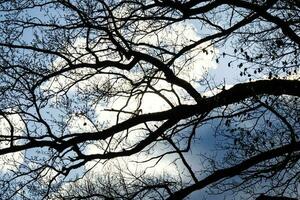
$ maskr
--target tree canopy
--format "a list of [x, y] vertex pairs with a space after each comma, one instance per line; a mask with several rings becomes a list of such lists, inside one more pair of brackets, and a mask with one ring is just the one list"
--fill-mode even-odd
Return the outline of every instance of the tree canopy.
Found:
[[174, 199], [195, 198], [262, 199], [266, 197], [277, 199], [299, 198], [300, 158], [300, 78], [299, 74], [300, 52], [300, 2], [291, 0], [98, 0], [0, 0], [0, 195], [1, 199]]

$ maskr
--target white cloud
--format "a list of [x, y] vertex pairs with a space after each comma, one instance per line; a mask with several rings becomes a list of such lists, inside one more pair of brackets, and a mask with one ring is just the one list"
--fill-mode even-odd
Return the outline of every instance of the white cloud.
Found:
[[[178, 75], [182, 79], [186, 80], [196, 86], [195, 81], [200, 80], [207, 71], [208, 69], [217, 67], [216, 63], [212, 62], [214, 57], [213, 52], [218, 55], [218, 50], [210, 46], [210, 42], [206, 42], [196, 47], [187, 53], [179, 57], [175, 62], [173, 67], [174, 73]], [[140, 43], [144, 43], [153, 45], [163, 47], [174, 53], [178, 52], [184, 47], [192, 43], [201, 39], [201, 38], [197, 33], [197, 29], [190, 23], [178, 23], [171, 25], [166, 28], [159, 31], [153, 32], [147, 35], [147, 37], [143, 36], [138, 36], [135, 38], [135, 42]], [[139, 46], [138, 50], [149, 53], [149, 48], [143, 46]], [[172, 57], [168, 55], [167, 57], [163, 55], [163, 59], [166, 61]], [[205, 51], [210, 52], [209, 54], [206, 54]]]
[[[12, 125], [13, 129], [13, 135], [16, 136], [21, 136], [22, 134], [22, 130], [24, 129], [24, 125], [20, 117], [16, 114], [12, 114], [5, 117], [1, 116], [0, 117], [0, 139], [1, 137], [0, 148], [2, 149], [7, 148], [11, 145], [11, 141], [4, 141], [8, 139], [3, 137], [10, 136], [11, 136], [11, 127]], [[23, 161], [24, 156], [23, 158], [22, 152], [18, 152], [14, 153], [10, 153], [5, 155], [1, 155], [0, 160], [0, 170], [5, 171], [11, 170], [19, 166]], [[19, 145], [15, 143], [14, 143], [14, 145]], [[11, 123], [11, 126], [8, 124]]]
[[[143, 114], [171, 109], [165, 98], [176, 106], [180, 103], [185, 104], [195, 103], [183, 89], [172, 85], [161, 79], [164, 75], [156, 75], [157, 80], [155, 80], [150, 83], [156, 90], [161, 92], [165, 97], [164, 99], [151, 89], [147, 87], [147, 92], [141, 90], [146, 90], [146, 86], [141, 87], [140, 94], [134, 94], [129, 101], [125, 93], [119, 93], [113, 97], [109, 97], [109, 102], [99, 101], [95, 108], [98, 124], [104, 124], [103, 129], [116, 124], [118, 116], [120, 122], [132, 117], [135, 110], [139, 109], [139, 114]], [[195, 48], [185, 55], [178, 58], [171, 67], [174, 73], [179, 77], [191, 83], [196, 89], [200, 89], [197, 81], [202, 79], [205, 74], [209, 69], [217, 66], [213, 59], [214, 57], [212, 53], [207, 55], [203, 50], [205, 47], [207, 52], [214, 51], [216, 54], [218, 50], [208, 46], [209, 42]], [[147, 35], [147, 37], [136, 36], [132, 41], [163, 46], [172, 51], [177, 52], [184, 46], [200, 39], [196, 29], [192, 24], [185, 24], [178, 23], [170, 26], [162, 30]], [[98, 74], [90, 77], [86, 80], [75, 83], [70, 89], [68, 93], [75, 93], [79, 90], [86, 92], [91, 91], [95, 88], [99, 88], [108, 87], [113, 84], [113, 89], [117, 89], [128, 90], [132, 87], [127, 80], [117, 79], [117, 73], [126, 76], [135, 82], [142, 79], [144, 72], [140, 69], [134, 69], [130, 71], [125, 71], [108, 67], [101, 72], [112, 72], [116, 74]], [[72, 71], [65, 76], [58, 76], [45, 83], [42, 87], [45, 91], [51, 91], [56, 92], [79, 79], [87, 75], [95, 72], [95, 70], [84, 68]], [[95, 172], [102, 172], [106, 169], [113, 170], [113, 164], [120, 163], [127, 166], [129, 170], [134, 170], [138, 168], [142, 170], [154, 165], [156, 161], [152, 161], [144, 164], [138, 164], [133, 161], [147, 159], [152, 155], [141, 154], [112, 160], [109, 165], [104, 165], [100, 163], [92, 170]], [[68, 130], [72, 133], [95, 131], [93, 126], [85, 117], [74, 114], [69, 122], [69, 126]], [[80, 38], [67, 50], [72, 57], [77, 59], [77, 62], [82, 61], [94, 63], [93, 57], [89, 56], [79, 57], [86, 52], [86, 41]], [[126, 140], [117, 146], [115, 141], [111, 145], [116, 147], [116, 151], [122, 150], [122, 145], [130, 145], [146, 137], [146, 131], [141, 130], [144, 125], [134, 127], [138, 131], [133, 131], [126, 136]], [[170, 173], [176, 173], [176, 166], [170, 163], [172, 159], [162, 159], [155, 167], [148, 170], [149, 173], [161, 174], [166, 171]], [[89, 144], [86, 148], [85, 153], [89, 154], [102, 153], [105, 148], [105, 141], [100, 141], [93, 144]], [[149, 53], [155, 56], [158, 51], [142, 45], [135, 47], [136, 50]], [[61, 69], [67, 64], [61, 59], [57, 59], [53, 64], [53, 69]], [[107, 54], [97, 54], [100, 60], [111, 59]], [[125, 137], [125, 133], [119, 133], [114, 136], [116, 141], [119, 137]], [[87, 163], [86, 168], [90, 168], [95, 165], [97, 161]], [[148, 64], [142, 64], [145, 71], [153, 67]], [[119, 114], [110, 110], [121, 110], [128, 112]], [[170, 59], [170, 56], [163, 56], [162, 60], [166, 62]], [[150, 128], [155, 129], [154, 123], [149, 123]], [[108, 47], [102, 46], [98, 48], [104, 49]], [[147, 26], [141, 22], [140, 26]], [[159, 127], [160, 122], [155, 122]]]

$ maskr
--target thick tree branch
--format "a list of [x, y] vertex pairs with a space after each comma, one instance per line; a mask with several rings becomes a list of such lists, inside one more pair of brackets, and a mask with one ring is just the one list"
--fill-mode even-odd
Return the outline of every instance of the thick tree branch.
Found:
[[292, 80], [284, 80], [274, 79], [272, 80], [262, 80], [253, 82], [238, 84], [227, 90], [223, 91], [216, 95], [202, 100], [194, 105], [181, 105], [166, 111], [159, 112], [140, 115], [132, 118], [99, 132], [81, 133], [77, 133], [61, 137], [60, 142], [52, 141], [31, 141], [26, 144], [17, 146], [16, 144], [13, 148], [4, 148], [0, 150], [0, 155], [12, 152], [20, 151], [31, 148], [40, 147], [50, 147], [62, 151], [67, 148], [87, 141], [98, 140], [104, 140], [119, 132], [123, 131], [142, 123], [153, 121], [161, 121], [171, 119], [175, 116], [179, 119], [184, 119], [196, 115], [206, 113], [216, 108], [239, 102], [251, 97], [255, 97], [261, 95], [273, 95], [277, 96], [282, 95], [300, 96], [299, 90], [300, 86], [300, 81]]
[[245, 160], [242, 162], [232, 167], [227, 168], [218, 170], [214, 172], [210, 175], [196, 183], [190, 186], [176, 192], [171, 196], [167, 199], [172, 200], [179, 200], [184, 198], [193, 192], [197, 190], [199, 190], [211, 184], [221, 180], [225, 178], [229, 178], [238, 175], [244, 171], [262, 162], [278, 157], [283, 156], [288, 153], [295, 152], [300, 150], [300, 143], [298, 140], [298, 142], [282, 146], [281, 147], [264, 152]]

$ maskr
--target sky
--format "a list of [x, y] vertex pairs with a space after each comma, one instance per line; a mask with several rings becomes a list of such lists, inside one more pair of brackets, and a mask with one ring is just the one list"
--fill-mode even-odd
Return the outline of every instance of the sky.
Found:
[[[174, 71], [177, 72], [179, 77], [191, 83], [197, 90], [202, 91], [205, 96], [210, 96], [222, 90], [215, 88], [211, 91], [207, 91], [200, 85], [198, 81], [203, 79], [207, 73], [209, 79], [214, 80], [216, 85], [224, 85], [227, 89], [237, 82], [241, 82], [249, 81], [244, 78], [239, 76], [240, 71], [227, 65], [231, 60], [228, 56], [222, 57], [223, 52], [228, 53], [232, 53], [233, 49], [229, 46], [208, 47], [207, 51], [212, 52], [207, 55], [202, 50], [203, 46], [210, 44], [207, 43], [200, 46], [183, 58], [176, 61]], [[157, 95], [151, 93], [144, 96], [142, 102], [137, 101], [136, 97], [127, 102], [127, 97], [112, 97], [109, 102], [102, 102], [94, 105], [94, 115], [95, 119], [91, 120], [85, 116], [75, 112], [68, 116], [69, 123], [65, 131], [71, 133], [97, 131], [93, 123], [102, 124], [107, 127], [115, 124], [118, 117], [120, 122], [130, 118], [133, 114], [121, 114], [119, 117], [116, 113], [107, 111], [107, 109], [119, 109], [126, 105], [126, 112], [134, 111], [139, 106], [142, 114], [166, 110], [170, 108], [167, 102]], [[192, 21], [188, 21], [184, 23], [176, 23], [169, 28], [147, 37], [136, 37], [134, 40], [154, 45], [161, 43], [171, 45], [176, 43], [178, 49], [183, 45], [187, 44], [191, 41], [195, 41], [200, 39], [202, 33], [208, 31], [201, 28], [198, 24]], [[198, 129], [197, 134], [200, 139], [192, 149], [186, 156], [195, 171], [201, 170], [203, 160], [197, 160], [197, 154], [215, 154], [213, 150], [217, 144], [214, 138], [214, 125], [220, 122], [215, 121]], [[177, 176], [177, 166], [183, 167], [181, 163], [173, 165], [174, 156], [168, 156], [160, 161], [156, 167], [150, 168], [155, 162], [153, 161], [142, 165], [138, 165], [133, 161], [147, 159], [149, 155], [143, 154], [135, 155], [125, 159], [115, 159], [112, 164], [118, 163], [127, 164], [129, 169], [133, 171], [137, 169], [142, 170], [148, 168], [147, 173], [158, 176], [167, 173]], [[50, 103], [60, 103], [68, 98], [79, 98], [78, 91], [89, 92], [90, 88], [98, 85], [103, 86], [112, 82], [110, 75], [96, 75], [87, 81], [83, 81], [70, 88], [67, 93], [62, 93], [56, 97], [51, 99]], [[50, 80], [44, 83], [41, 87], [42, 91], [47, 91], [49, 96], [51, 92], [55, 93], [68, 84], [72, 83], [72, 78], [76, 78], [77, 74], [72, 77], [61, 76]], [[95, 160], [86, 164], [84, 167], [73, 171], [69, 178], [71, 178], [85, 170], [92, 168], [91, 173], [104, 173], [115, 170], [113, 165], [99, 163], [95, 167]], [[86, 39], [78, 37], [72, 45], [65, 47], [73, 57], [79, 57], [83, 53], [87, 53], [86, 46]], [[20, 163], [23, 163], [23, 157], [18, 153], [2, 156], [0, 162], [2, 173], [8, 172], [10, 161], [16, 160]], [[136, 81], [144, 75], [140, 70], [125, 72], [108, 67], [107, 72], [122, 73]], [[46, 119], [58, 118], [62, 113], [54, 108], [46, 107], [42, 113]], [[85, 150], [86, 155], [104, 151], [98, 147], [104, 144], [100, 142], [97, 144], [88, 144]], [[139, 130], [131, 132], [128, 139], [131, 143], [138, 141], [145, 136], [146, 133]], [[6, 119], [2, 117], [0, 120], [0, 133], [10, 135], [10, 126]], [[184, 98], [186, 94], [181, 88], [175, 88], [175, 90], [181, 98], [183, 104], [191, 104], [195, 103], [193, 100]], [[15, 129], [20, 130], [24, 129], [24, 123], [16, 116], [11, 116], [11, 121], [14, 123]], [[50, 63], [53, 68], [58, 69], [63, 68], [66, 62], [59, 58]], [[160, 79], [154, 86], [157, 90], [165, 88], [171, 88], [170, 84]], [[174, 104], [178, 104], [176, 96], [170, 92], [164, 92], [165, 96]], [[206, 190], [192, 193], [191, 199], [198, 199], [206, 195]], [[75, 110], [76, 106], [79, 107], [90, 106], [89, 102], [85, 103], [75, 101], [71, 107]], [[163, 145], [156, 145], [156, 155], [165, 151]], [[114, 87], [128, 87], [128, 83], [124, 82], [116, 82]], [[211, 196], [210, 199], [223, 199], [226, 195], [230, 197], [231, 194], [223, 194], [216, 196]], [[93, 58], [88, 56], [78, 59], [88, 62], [94, 62]], [[30, 40], [33, 38], [30, 32], [25, 32], [24, 40]], [[76, 71], [83, 75], [94, 71], [85, 69]], [[40, 17], [40, 12], [32, 11], [30, 15]], [[122, 150], [122, 145], [112, 144], [118, 150]], [[98, 54], [103, 60], [110, 56]], [[156, 124], [150, 123], [150, 128], [155, 129]], [[142, 47], [140, 51], [145, 52], [148, 50]], [[2, 148], [10, 145], [1, 143]], [[108, 48], [108, 46], [102, 45], [100, 49]], [[186, 66], [180, 71], [181, 65]], [[185, 63], [187, 57], [189, 61]]]
[[[221, 49], [210, 47], [206, 50], [213, 53], [206, 55], [202, 50], [203, 46], [209, 44], [207, 43], [200, 46], [190, 53], [188, 55], [191, 59], [179, 73], [179, 77], [192, 83], [198, 90], [203, 90], [197, 81], [201, 79], [208, 73], [213, 76], [217, 84], [226, 82], [226, 85], [231, 84], [235, 81], [230, 77], [237, 71], [228, 69], [225, 64], [227, 62], [226, 58], [221, 59], [218, 64], [215, 59], [220, 55]], [[195, 24], [189, 22], [187, 23], [180, 23], [172, 25], [169, 29], [159, 32], [158, 35], [149, 36], [145, 38], [136, 38], [137, 41], [143, 42], [155, 45], [162, 41], [168, 44], [176, 43], [179, 46], [188, 43], [190, 40], [195, 41], [201, 38], [198, 32], [203, 31]], [[116, 122], [117, 116], [115, 113], [107, 112], [106, 109], [118, 109], [125, 105], [127, 98], [116, 98], [111, 100], [108, 104], [99, 104], [95, 109], [98, 124], [104, 123], [108, 126], [112, 125]], [[165, 110], [171, 107], [158, 96], [154, 94], [146, 94], [141, 103], [141, 109], [143, 114]], [[96, 131], [92, 123], [83, 116], [74, 114], [70, 117], [69, 126], [66, 130], [70, 133]], [[176, 176], [177, 171], [176, 166], [172, 164], [174, 156], [168, 156], [160, 161], [156, 167], [147, 170], [149, 174], [161, 175], [167, 172]], [[207, 139], [213, 131], [208, 127], [198, 129], [203, 142], [192, 150], [193, 152], [210, 153], [210, 147], [214, 145], [209, 142], [212, 139]], [[41, 90], [56, 92], [72, 81], [69, 77], [61, 76], [43, 84]], [[67, 95], [72, 98], [78, 89], [86, 90], [90, 87], [90, 83], [97, 81], [100, 86], [111, 77], [100, 76], [96, 76], [87, 81], [81, 82], [68, 91]], [[83, 38], [78, 38], [74, 44], [67, 50], [74, 56], [86, 53], [85, 46], [87, 41]], [[16, 160], [21, 164], [24, 158], [19, 153], [15, 153], [2, 157], [2, 172], [6, 173], [10, 169], [9, 160]], [[100, 171], [111, 170], [111, 165], [103, 165], [100, 163], [94, 167], [95, 162], [89, 162], [85, 167], [85, 169], [93, 168], [91, 172], [95, 173]], [[125, 161], [130, 170], [135, 170], [138, 166], [132, 161], [146, 159], [148, 157], [142, 154], [137, 156], [133, 156]], [[49, 111], [53, 117], [59, 117], [59, 111], [49, 107], [43, 111], [44, 118], [50, 118]], [[9, 134], [10, 126], [3, 117], [0, 120], [2, 134]], [[24, 126], [23, 122], [16, 116], [11, 117], [16, 129], [22, 130]], [[193, 155], [187, 156], [190, 160], [195, 171], [197, 171], [200, 166], [201, 161], [195, 160]], [[58, 69], [66, 64], [62, 59], [58, 58], [52, 62], [52, 67]], [[86, 148], [85, 153], [95, 153], [100, 150], [96, 145], [92, 144]], [[132, 99], [126, 108], [127, 111], [135, 110], [138, 103], [135, 99]], [[160, 81], [154, 86], [158, 89], [171, 87], [166, 81]], [[137, 72], [125, 72], [124, 74], [134, 79], [144, 75]], [[143, 133], [135, 133], [130, 137], [130, 141], [139, 140], [139, 135], [143, 138]], [[24, 31], [24, 40], [29, 40], [33, 39], [31, 32]], [[170, 101], [176, 102], [176, 97], [170, 93], [165, 93]], [[141, 170], [153, 165], [154, 161], [143, 165], [138, 165]], [[185, 60], [179, 58], [175, 63], [175, 65], [181, 66]], [[179, 88], [175, 89], [181, 97], [187, 95]], [[40, 17], [40, 13], [33, 10], [31, 13], [31, 17], [35, 16]], [[192, 199], [197, 199], [202, 193], [197, 192], [192, 195]], [[120, 116], [120, 121], [128, 119], [129, 115]], [[190, 104], [195, 103], [188, 99], [182, 103]], [[94, 62], [91, 58], [85, 56], [84, 60]], [[163, 153], [163, 147], [159, 147], [157, 153]], [[76, 171], [72, 174], [81, 173], [82, 167]], [[110, 69], [108, 71], [120, 72], [120, 70]], [[212, 95], [210, 91], [204, 94], [208, 96]], [[115, 87], [121, 87], [125, 83], [121, 83]], [[5, 147], [9, 144], [1, 144], [1, 147]], [[121, 159], [117, 162], [124, 163], [124, 160]], [[61, 101], [56, 98], [51, 101]], [[102, 60], [107, 57], [102, 55]], [[86, 74], [86, 71], [81, 72]], [[213, 92], [218, 92], [218, 89]]]
[[[190, 62], [193, 63], [179, 73], [179, 77], [192, 83], [199, 91], [203, 88], [194, 80], [200, 80], [206, 73], [210, 74], [217, 84], [226, 84], [226, 89], [238, 81], [233, 78], [238, 71], [227, 67], [228, 59], [226, 58], [221, 58], [219, 63], [216, 62], [216, 57], [220, 56], [221, 49], [217, 48], [211, 48], [207, 51], [211, 50], [215, 52], [208, 55], [203, 53], [200, 46], [199, 52], [193, 52], [194, 59]], [[203, 127], [199, 128], [198, 133], [201, 140], [191, 151], [194, 153], [185, 155], [190, 162], [195, 171], [201, 170], [201, 160], [196, 156], [198, 153], [210, 155], [210, 154], [216, 153], [211, 151], [215, 146], [214, 133], [214, 127], [208, 125]], [[143, 114], [160, 111], [171, 108], [158, 96], [153, 94], [146, 94], [143, 99], [141, 107]], [[113, 124], [116, 120], [116, 114], [104, 110], [108, 107], [115, 109], [121, 108], [126, 102], [127, 98], [117, 98], [107, 105], [101, 106], [96, 108], [96, 112], [99, 117], [99, 121], [103, 120], [109, 124]], [[199, 31], [196, 26], [191, 23], [187, 25], [178, 24], [171, 28], [173, 28], [175, 32], [183, 32], [179, 35], [183, 38], [181, 39], [176, 38], [177, 42], [181, 42], [184, 43], [186, 39], [195, 40], [201, 39], [197, 32]], [[176, 167], [172, 164], [174, 157], [173, 155], [161, 160], [156, 167], [147, 170], [149, 174], [155, 174], [158, 176], [167, 172], [174, 175], [177, 173]], [[140, 156], [132, 156], [125, 161], [121, 158], [118, 162], [128, 165], [130, 170], [136, 170], [136, 168], [141, 170], [153, 165], [154, 161], [143, 165], [137, 165], [130, 161], [141, 160], [148, 156], [138, 155]], [[205, 189], [204, 191], [195, 192], [191, 195], [191, 199], [199, 199], [199, 197], [214, 199], [223, 199], [224, 195], [220, 195], [207, 197]], [[91, 171], [93, 172], [105, 171], [105, 169], [111, 170], [111, 165], [103, 166], [99, 164], [94, 168], [94, 161], [85, 166], [88, 168], [93, 165], [94, 169]], [[84, 119], [74, 117], [74, 125], [71, 132], [77, 132], [81, 129]], [[174, 40], [176, 36], [169, 33], [161, 32], [159, 34], [159, 40], [164, 39], [167, 43]], [[126, 108], [127, 111], [134, 110], [138, 103], [133, 99]], [[155, 85], [158, 88], [167, 88], [170, 86], [165, 82], [162, 81]], [[210, 96], [221, 91], [222, 90], [214, 90], [203, 93], [206, 96]], [[126, 75], [133, 78], [140, 75], [136, 72], [128, 72]], [[92, 146], [88, 149], [88, 153], [92, 153], [97, 152], [97, 147]], [[148, 37], [150, 38], [144, 38], [145, 42], [155, 43], [155, 38]], [[175, 102], [175, 97], [170, 94], [166, 94], [168, 99]], [[89, 122], [84, 129], [88, 131], [93, 129], [89, 127]], [[184, 96], [185, 94], [178, 88], [178, 94]], [[132, 140], [135, 140], [137, 136], [142, 133], [135, 133]], [[86, 88], [84, 81], [80, 87]], [[233, 51], [232, 49], [228, 48], [223, 51]], [[194, 102], [187, 101], [183, 103], [189, 104]], [[78, 46], [85, 41], [79, 41]], [[67, 81], [65, 80], [61, 80], [61, 84]], [[164, 152], [159, 150], [155, 153]], [[94, 77], [99, 81], [99, 77]], [[124, 120], [129, 117], [124, 116]]]

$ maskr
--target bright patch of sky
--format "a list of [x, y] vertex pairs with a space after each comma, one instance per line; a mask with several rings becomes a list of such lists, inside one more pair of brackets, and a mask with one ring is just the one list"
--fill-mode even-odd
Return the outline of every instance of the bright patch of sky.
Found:
[[[139, 96], [132, 97], [128, 102], [128, 96], [121, 96], [111, 97], [107, 103], [101, 102], [95, 107], [98, 122], [108, 127], [117, 123], [117, 121], [123, 121], [133, 116], [133, 111], [137, 110], [142, 114], [160, 111], [170, 109], [170, 105], [160, 96], [152, 91], [152, 93], [145, 93], [143, 97]], [[208, 70], [218, 67], [214, 57], [219, 51], [213, 47], [207, 47], [210, 43], [206, 43], [189, 52], [188, 54], [176, 60], [172, 69], [179, 77], [191, 83], [196, 89], [200, 89], [198, 82], [205, 77]], [[177, 51], [182, 47], [187, 44], [200, 39], [196, 29], [191, 23], [183, 24], [179, 23], [171, 26], [158, 32], [151, 34], [146, 37], [136, 37], [134, 41], [155, 45], [163, 45], [170, 46]], [[176, 166], [171, 163], [174, 157], [170, 156], [162, 159], [156, 167], [149, 167], [154, 165], [156, 160], [142, 164], [135, 163], [136, 160], [144, 160], [150, 157], [144, 153], [124, 159], [116, 159], [111, 162], [119, 162], [127, 165], [132, 171], [138, 168], [141, 170], [148, 168], [149, 173], [162, 173], [166, 172], [176, 174], [177, 172]], [[81, 81], [72, 86], [68, 92], [69, 96], [79, 90], [85, 91], [89, 91], [91, 87], [100, 87], [109, 84], [114, 84], [114, 88], [130, 88], [129, 82], [123, 81], [118, 81], [114, 82], [114, 75], [110, 74], [97, 74], [85, 81]], [[94, 69], [83, 68], [79, 70], [74, 70], [74, 73], [67, 76], [60, 76], [52, 79], [42, 86], [42, 89], [51, 93], [51, 91], [56, 92], [70, 84], [79, 77], [95, 72]], [[190, 104], [194, 103], [185, 91], [178, 87], [172, 88], [172, 85], [163, 80], [159, 79], [152, 84], [157, 91], [164, 89], [169, 91], [162, 92], [164, 96], [175, 105], [179, 104], [177, 97], [171, 89], [174, 89], [181, 102], [179, 103]], [[83, 116], [74, 113], [68, 125], [70, 133], [96, 131], [94, 125]], [[80, 38], [69, 48], [67, 48], [68, 53], [79, 62], [83, 61], [89, 63], [95, 63], [94, 59], [89, 56], [81, 56], [87, 53], [86, 48], [86, 39]], [[103, 72], [123, 74], [133, 80], [139, 80], [144, 74], [140, 69], [136, 70], [124, 71], [109, 67], [101, 71]], [[132, 130], [126, 140], [129, 144], [127, 146], [144, 138], [147, 131], [142, 131], [143, 125], [135, 126], [136, 131]], [[94, 144], [89, 144], [86, 150], [86, 154], [91, 154], [103, 152], [103, 146], [106, 142], [101, 141]], [[103, 172], [105, 168], [111, 170], [111, 165], [103, 165], [99, 162], [92, 172]], [[60, 69], [67, 65], [62, 59], [58, 58], [53, 64], [53, 68]], [[149, 52], [150, 50], [143, 46], [138, 46], [139, 50], [143, 52]], [[110, 59], [110, 56], [98, 54], [100, 60]], [[162, 122], [157, 123], [149, 123], [148, 126], [153, 129]], [[118, 110], [122, 109], [128, 113], [119, 114], [110, 110]], [[86, 164], [87, 169], [93, 167], [97, 161]], [[156, 149], [161, 149], [155, 153], [163, 153], [162, 146], [157, 145]], [[122, 146], [127, 144], [119, 144], [115, 150], [122, 150]], [[105, 45], [96, 48], [106, 49]], [[118, 136], [122, 138], [124, 133], [119, 133]], [[204, 47], [210, 54], [203, 52]], [[150, 66], [145, 65], [146, 68]], [[112, 142], [111, 146], [114, 146]]]
[[[2, 137], [7, 136], [7, 141], [1, 141], [0, 144], [0, 148], [2, 149], [9, 148], [11, 145], [10, 139], [12, 131], [14, 136], [21, 136], [22, 134], [22, 130], [25, 128], [23, 123], [19, 116], [16, 114], [14, 114], [4, 117], [0, 115], [0, 134]], [[17, 152], [15, 153], [11, 153], [4, 155], [3, 154], [0, 158], [0, 170], [2, 170], [2, 172], [6, 172], [10, 170], [11, 170], [12, 166], [13, 168], [17, 168], [23, 161], [23, 157], [22, 152]], [[12, 144], [15, 145], [20, 145], [18, 144]]]

